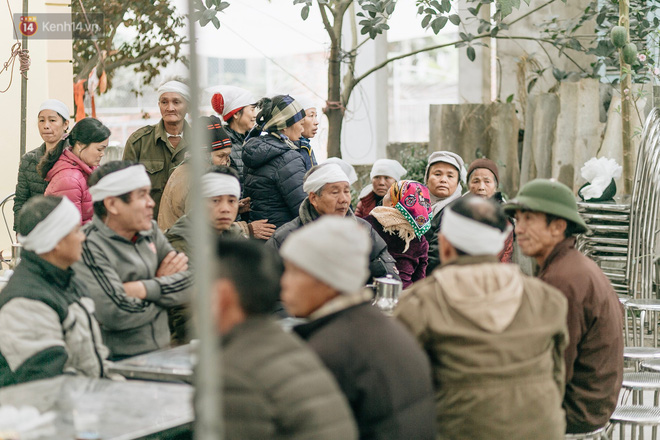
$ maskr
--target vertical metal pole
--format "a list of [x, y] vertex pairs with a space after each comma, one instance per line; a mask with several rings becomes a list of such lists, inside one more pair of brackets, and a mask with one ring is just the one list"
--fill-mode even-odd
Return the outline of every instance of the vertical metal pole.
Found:
[[199, 339], [198, 352], [198, 362], [195, 379], [196, 394], [195, 403], [195, 440], [214, 440], [223, 438], [223, 414], [221, 404], [221, 375], [220, 348], [217, 333], [212, 314], [211, 291], [211, 269], [216, 263], [212, 250], [214, 241], [207, 222], [206, 209], [201, 198], [201, 177], [205, 170], [204, 152], [201, 147], [203, 143], [203, 128], [199, 122], [199, 91], [198, 60], [196, 52], [196, 34], [195, 23], [191, 18], [194, 0], [187, 0], [188, 10], [190, 84], [191, 96], [189, 112], [192, 120], [192, 131], [189, 144], [192, 169], [191, 178], [192, 214], [191, 218], [194, 227], [193, 248], [192, 257], [195, 262], [195, 280], [194, 307]]
[[[27, 78], [21, 75], [21, 121], [20, 144], [20, 158], [26, 153], [26, 141], [27, 119]], [[28, 16], [28, 0], [23, 0], [22, 9], [22, 16]], [[22, 37], [22, 50], [28, 50], [28, 37], [24, 35]]]

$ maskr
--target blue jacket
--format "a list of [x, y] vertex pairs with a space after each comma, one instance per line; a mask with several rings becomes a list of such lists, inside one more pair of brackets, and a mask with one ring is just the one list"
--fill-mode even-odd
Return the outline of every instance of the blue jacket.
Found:
[[303, 179], [306, 172], [305, 163], [300, 152], [293, 149], [282, 140], [271, 134], [249, 138], [245, 143], [242, 157], [245, 167], [245, 176], [244, 197], [251, 197], [250, 221], [266, 219], [272, 224], [278, 227], [292, 220], [298, 216], [298, 208], [307, 195], [303, 190]]
[[293, 143], [299, 147], [299, 151], [305, 162], [306, 171], [310, 169], [317, 164], [316, 159], [310, 143], [310, 139], [302, 137], [297, 141]]

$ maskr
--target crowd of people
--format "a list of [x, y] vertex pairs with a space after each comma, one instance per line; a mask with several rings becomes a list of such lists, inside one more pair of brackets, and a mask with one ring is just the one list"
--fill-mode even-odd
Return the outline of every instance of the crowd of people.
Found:
[[[318, 128], [317, 110], [312, 100], [284, 95], [258, 99], [239, 87], [219, 87], [210, 102], [217, 115], [199, 119], [208, 134], [203, 146], [188, 144], [191, 127], [186, 120], [191, 91], [181, 79], [163, 82], [158, 91], [161, 121], [137, 130], [127, 141], [122, 160], [100, 164], [110, 136], [110, 130], [93, 117], [78, 121], [69, 133], [69, 108], [57, 100], [46, 100], [38, 111], [38, 128], [44, 143], [21, 158], [14, 209], [16, 230], [23, 257], [0, 297], [0, 387], [67, 373], [109, 378], [107, 363], [190, 341], [194, 318], [189, 306], [196, 265], [205, 263], [192, 260], [193, 219], [203, 215], [217, 240], [213, 245], [213, 313], [222, 342], [223, 412], [226, 439], [488, 439], [562, 439], [566, 433], [584, 433], [606, 426], [615, 407], [623, 380], [622, 308], [612, 286], [597, 265], [575, 249], [575, 235], [587, 230], [570, 189], [557, 181], [540, 179], [527, 183], [507, 202], [498, 191], [500, 177], [497, 162], [483, 157], [466, 164], [456, 152], [436, 151], [429, 156], [423, 182], [406, 179], [407, 170], [395, 159], [378, 159], [372, 166], [370, 180], [353, 207], [350, 189], [358, 179], [353, 166], [336, 157], [318, 164], [310, 143]], [[401, 281], [404, 291], [392, 317], [371, 306], [373, 291], [365, 285], [382, 276]], [[209, 167], [200, 180], [204, 212], [191, 212], [188, 149], [203, 148]], [[514, 246], [538, 264], [536, 277], [525, 275], [513, 260]], [[289, 332], [275, 321], [282, 317], [296, 317], [302, 321]]]

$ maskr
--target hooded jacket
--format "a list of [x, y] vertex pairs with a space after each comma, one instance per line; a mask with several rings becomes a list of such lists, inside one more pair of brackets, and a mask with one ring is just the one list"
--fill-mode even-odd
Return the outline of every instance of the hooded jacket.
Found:
[[245, 181], [244, 196], [251, 198], [250, 221], [265, 219], [278, 228], [297, 217], [300, 204], [306, 198], [306, 194], [303, 190], [303, 180], [306, 172], [305, 163], [300, 153], [291, 148], [287, 143], [270, 134], [252, 137], [245, 143], [242, 157], [245, 167]]
[[47, 174], [46, 181], [49, 182], [45, 192], [45, 196], [65, 196], [74, 203], [81, 213], [83, 225], [92, 219], [93, 213], [93, 201], [87, 185], [87, 179], [96, 168], [88, 165], [80, 158], [73, 153], [70, 148], [65, 148], [59, 158]]
[[568, 338], [566, 323], [567, 302], [560, 292], [539, 280], [523, 275], [517, 266], [500, 264], [495, 256], [485, 257], [462, 256], [451, 264], [444, 266], [403, 293], [393, 315], [412, 332], [431, 360], [436, 398], [438, 439], [517, 439], [560, 440], [564, 438], [565, 421], [561, 403], [564, 390], [564, 367], [563, 354]]
[[[394, 278], [399, 280], [399, 273], [396, 267], [396, 262], [387, 250], [387, 245], [374, 229], [364, 220], [356, 217], [350, 209], [349, 209], [345, 217], [355, 219], [361, 225], [368, 229], [372, 245], [370, 256], [369, 270], [371, 278], [383, 277], [389, 274]], [[284, 225], [276, 231], [266, 243], [268, 245], [278, 250], [291, 233], [309, 223], [321, 217], [311, 204], [307, 197], [300, 206], [298, 217]]]

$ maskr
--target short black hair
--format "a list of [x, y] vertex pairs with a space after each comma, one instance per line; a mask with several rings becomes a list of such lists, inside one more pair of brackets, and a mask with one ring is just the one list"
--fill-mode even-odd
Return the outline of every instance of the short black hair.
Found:
[[280, 296], [280, 280], [284, 271], [284, 267], [281, 259], [275, 250], [260, 243], [255, 240], [246, 240], [219, 238], [216, 243], [216, 250], [217, 264], [215, 272], [216, 279], [227, 279], [232, 282], [238, 294], [240, 305], [247, 316], [273, 314]]
[[568, 238], [579, 233], [579, 227], [572, 221], [556, 215], [545, 213], [546, 219], [546, 223], [549, 227], [552, 221], [559, 219], [563, 219], [567, 224], [566, 228], [564, 232], [564, 238]]
[[[454, 212], [462, 216], [467, 218], [497, 229], [503, 232], [508, 228], [508, 218], [500, 205], [492, 200], [469, 194], [459, 198], [448, 206]], [[468, 253], [461, 249], [455, 248], [459, 255], [468, 255]]]
[[31, 198], [24, 204], [19, 213], [17, 220], [17, 232], [21, 235], [26, 236], [35, 228], [37, 224], [44, 220], [62, 201], [62, 197], [56, 196], [47, 196], [39, 195]]
[[[88, 187], [92, 187], [104, 177], [112, 173], [129, 167], [135, 165], [135, 162], [124, 160], [119, 160], [115, 161], [111, 161], [98, 167], [88, 178]], [[102, 199], [93, 203], [94, 214], [104, 220], [107, 215], [107, 211]], [[130, 203], [131, 197], [131, 192], [117, 196], [125, 203]]]

